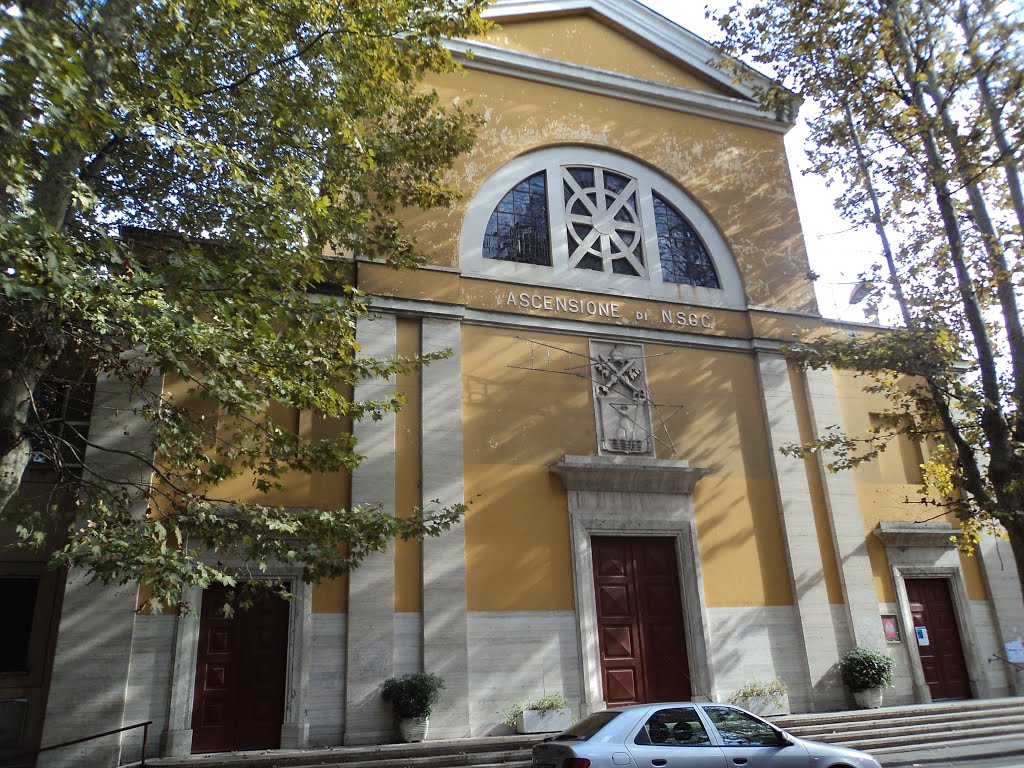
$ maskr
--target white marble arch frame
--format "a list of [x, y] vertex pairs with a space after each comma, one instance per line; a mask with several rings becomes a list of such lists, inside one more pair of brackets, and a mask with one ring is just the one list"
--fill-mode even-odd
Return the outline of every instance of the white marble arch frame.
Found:
[[[285, 688], [285, 710], [281, 733], [281, 749], [305, 748], [308, 744], [309, 724], [304, 698], [309, 687], [310, 661], [312, 646], [312, 599], [313, 585], [303, 582], [301, 567], [278, 566], [259, 574], [261, 580], [278, 579], [289, 582], [291, 591], [296, 597], [289, 601], [288, 652]], [[188, 604], [195, 607], [196, 613], [179, 616], [176, 623], [173, 664], [168, 705], [167, 730], [163, 736], [162, 755], [170, 757], [191, 755], [193, 702], [198, 652], [200, 618], [198, 614], [202, 599], [202, 589], [190, 586], [185, 592], [184, 598]]]
[[[478, 188], [468, 203], [460, 234], [459, 265], [463, 275], [530, 285], [589, 291], [597, 293], [674, 301], [715, 308], [746, 309], [745, 289], [729, 245], [713, 219], [675, 180], [639, 159], [607, 148], [581, 144], [557, 144], [532, 149], [514, 158], [495, 170]], [[562, 167], [572, 165], [600, 167], [636, 179], [638, 183], [638, 206], [645, 229], [644, 246], [649, 274], [646, 278], [570, 268], [564, 211], [550, 201], [562, 199]], [[549, 205], [548, 212], [553, 266], [539, 266], [482, 258], [483, 235], [494, 208], [514, 186], [528, 177], [543, 171], [546, 175]], [[722, 285], [719, 289], [663, 282], [654, 219], [652, 191], [656, 191], [687, 219], [705, 245]]]
[[[692, 696], [693, 700], [709, 700], [713, 697], [715, 678], [708, 647], [709, 630], [692, 496], [693, 487], [709, 470], [690, 467], [687, 462], [635, 457], [592, 457], [566, 456], [550, 468], [563, 478], [568, 494], [571, 546], [582, 694], [581, 715], [606, 708], [601, 671], [591, 537], [595, 535], [626, 537], [658, 537], [674, 539], [680, 583]], [[647, 512], [641, 519], [636, 516], [637, 508]]]
[[990, 687], [978, 649], [975, 631], [970, 620], [971, 615], [970, 602], [960, 565], [926, 565], [892, 564], [891, 569], [901, 633], [905, 640], [915, 699], [920, 703], [932, 703], [931, 694], [926, 682], [920, 656], [917, 651], [914, 628], [905, 580], [917, 578], [938, 578], [947, 580], [951, 596], [972, 693], [975, 698], [988, 698], [991, 694]]

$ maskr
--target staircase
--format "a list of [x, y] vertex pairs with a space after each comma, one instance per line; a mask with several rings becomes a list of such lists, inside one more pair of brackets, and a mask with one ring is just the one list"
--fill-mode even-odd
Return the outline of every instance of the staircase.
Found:
[[[857, 748], [881, 756], [915, 749], [988, 744], [1005, 741], [1009, 735], [1024, 735], [1024, 698], [1005, 698], [784, 716], [772, 718], [773, 722], [798, 737]], [[197, 755], [191, 757], [147, 759], [146, 765], [153, 768], [310, 768], [325, 766], [343, 766], [347, 768], [530, 768], [530, 749], [539, 739], [536, 735], [506, 736], [389, 745]]]
[[912, 749], [957, 745], [962, 746], [1005, 741], [1009, 735], [1024, 735], [1024, 698], [1004, 698], [1000, 699], [974, 700], [837, 712], [782, 716], [771, 718], [773, 722], [797, 737], [855, 748], [879, 756]]
[[494, 737], [430, 741], [413, 744], [392, 744], [369, 746], [338, 747], [306, 750], [282, 750], [236, 753], [223, 753], [174, 758], [146, 759], [147, 768], [296, 768], [319, 768], [323, 766], [342, 766], [352, 768], [529, 768], [531, 761], [531, 749], [544, 735], [509, 735]]

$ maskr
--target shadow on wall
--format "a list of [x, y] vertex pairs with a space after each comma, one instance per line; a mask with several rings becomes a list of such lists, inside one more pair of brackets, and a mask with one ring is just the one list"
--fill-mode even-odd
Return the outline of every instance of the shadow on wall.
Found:
[[472, 697], [473, 736], [504, 735], [513, 731], [503, 722], [513, 704], [526, 702], [548, 694], [563, 693], [576, 715], [580, 713], [579, 673], [575, 620], [573, 612], [517, 612], [513, 613], [481, 613], [470, 615], [470, 637], [487, 638], [486, 642], [471, 643], [469, 663]]

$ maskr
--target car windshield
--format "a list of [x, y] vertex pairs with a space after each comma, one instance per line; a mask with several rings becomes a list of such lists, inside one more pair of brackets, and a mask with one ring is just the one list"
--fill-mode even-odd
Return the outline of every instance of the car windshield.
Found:
[[556, 739], [583, 741], [590, 739], [612, 720], [620, 714], [619, 712], [601, 711], [590, 715], [559, 734]]

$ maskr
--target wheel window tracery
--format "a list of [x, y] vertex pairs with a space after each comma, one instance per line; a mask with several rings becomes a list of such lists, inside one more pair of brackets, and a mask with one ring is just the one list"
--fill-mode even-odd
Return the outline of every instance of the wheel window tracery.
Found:
[[568, 287], [580, 290], [711, 306], [742, 308], [746, 306], [743, 285], [728, 246], [711, 217], [669, 177], [632, 158], [599, 147], [560, 145], [535, 150], [514, 158], [487, 178], [469, 203], [460, 238], [460, 268], [463, 274], [535, 286]]
[[[645, 279], [717, 289], [721, 286], [713, 261], [705, 245], [690, 222], [658, 192], [646, 186], [637, 178], [600, 166], [566, 165], [560, 167], [562, 194], [560, 214], [565, 227], [566, 257], [570, 268]], [[553, 194], [545, 170], [523, 179], [504, 194], [492, 212], [483, 235], [482, 256], [487, 259], [539, 266], [553, 266], [550, 207]], [[660, 265], [660, 275], [652, 274], [647, 248], [652, 250]], [[652, 202], [652, 210], [646, 215], [640, 201], [646, 193]], [[655, 248], [644, 243], [654, 237]]]

